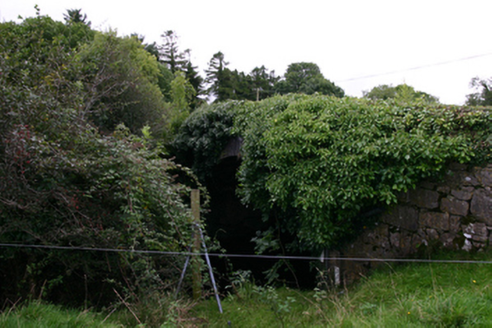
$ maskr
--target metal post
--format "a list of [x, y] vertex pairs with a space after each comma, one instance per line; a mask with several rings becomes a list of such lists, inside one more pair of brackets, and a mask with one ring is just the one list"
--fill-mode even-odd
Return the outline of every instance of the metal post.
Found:
[[204, 238], [202, 230], [199, 226], [200, 225], [196, 224], [201, 236], [203, 247], [205, 251], [205, 256], [208, 267], [211, 280], [213, 286], [216, 299], [219, 309], [220, 313], [222, 314], [223, 312], [220, 299], [215, 281], [213, 272], [207, 249]]

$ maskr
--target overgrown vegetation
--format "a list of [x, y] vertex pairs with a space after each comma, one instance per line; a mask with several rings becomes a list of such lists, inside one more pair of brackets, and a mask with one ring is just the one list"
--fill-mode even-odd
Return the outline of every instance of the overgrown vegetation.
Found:
[[[300, 291], [284, 288], [274, 289], [255, 286], [249, 282], [238, 284], [223, 301], [224, 314], [219, 314], [215, 302], [211, 299], [197, 306], [190, 316], [206, 321], [203, 327], [226, 327], [229, 321], [231, 327], [489, 327], [492, 323], [492, 269], [491, 264], [434, 264], [425, 264], [389, 265], [364, 278], [355, 286], [344, 288], [331, 288], [322, 283], [313, 291]], [[439, 257], [441, 259], [461, 259], [490, 260], [490, 253], [473, 256], [450, 254]]]
[[[451, 162], [480, 164], [490, 162], [491, 109], [437, 105], [435, 99], [404, 86], [398, 89], [394, 100], [375, 100], [344, 97], [344, 91], [323, 76], [315, 63], [292, 63], [281, 80], [263, 66], [248, 74], [229, 70], [221, 52], [213, 56], [208, 72], [209, 92], [219, 101], [197, 108], [204, 88], [194, 66], [178, 51], [174, 31], [165, 32], [165, 46], [145, 45], [139, 36], [119, 37], [115, 31], [95, 32], [80, 10], [69, 10], [65, 24], [39, 14], [18, 24], [12, 22], [0, 23], [0, 243], [5, 244], [180, 252], [191, 244], [188, 183], [199, 188], [211, 172], [230, 138], [242, 138], [239, 196], [245, 204], [261, 211], [268, 228], [256, 236], [257, 251], [279, 253], [314, 252], [357, 234], [357, 229], [375, 219], [367, 213], [395, 202], [397, 193], [414, 187], [421, 179], [439, 176]], [[41, 299], [76, 307], [105, 309], [105, 314], [122, 326], [199, 325], [208, 322], [224, 325], [224, 318], [203, 317], [199, 306], [195, 315], [188, 314], [193, 305], [187, 300], [174, 301], [170, 293], [183, 266], [183, 259], [140, 253], [80, 251], [29, 247], [5, 247], [0, 254], [0, 279], [0, 300], [7, 310], [0, 318], [5, 325], [27, 326], [44, 311], [43, 325], [99, 325], [93, 316], [66, 314], [59, 308], [34, 302], [16, 310], [22, 300]], [[482, 324], [488, 320], [489, 295], [484, 292], [478, 302], [438, 289], [433, 279], [433, 298], [440, 298], [435, 307], [427, 302], [411, 303], [382, 281], [379, 295], [361, 291], [361, 303], [319, 288], [313, 295], [240, 281], [226, 300], [227, 311], [251, 326], [288, 325], [301, 317], [299, 324], [364, 326], [382, 322], [391, 325], [389, 308], [399, 321], [411, 324], [450, 325]], [[474, 96], [475, 104], [485, 104], [487, 83], [479, 83], [485, 92]], [[396, 270], [390, 274], [391, 285], [403, 285]], [[170, 159], [174, 154], [196, 174]], [[245, 315], [241, 303], [252, 307]], [[350, 312], [363, 319], [357, 319], [344, 315]], [[324, 315], [335, 310], [335, 319]], [[263, 322], [252, 314], [265, 315]], [[385, 301], [394, 294], [397, 301]], [[475, 286], [479, 280], [468, 276]], [[275, 93], [287, 95], [270, 97]]]
[[[297, 94], [293, 95], [272, 97], [256, 103], [239, 103], [231, 102], [205, 108], [185, 122], [178, 137], [181, 145], [189, 144], [189, 148], [177, 147], [181, 151], [186, 149], [196, 171], [207, 170], [218, 158], [220, 149], [224, 146], [228, 136], [239, 135], [244, 141], [241, 151], [242, 161], [238, 174], [241, 196], [244, 203], [262, 211], [266, 220], [271, 220], [270, 228], [258, 239], [263, 249], [280, 250], [279, 236], [289, 241], [288, 250], [314, 250], [331, 245], [358, 232], [358, 228], [369, 224], [371, 219], [368, 214], [376, 208], [395, 203], [397, 193], [413, 188], [422, 179], [439, 177], [451, 162], [482, 163], [490, 160], [490, 136], [492, 132], [490, 109], [438, 105], [428, 106], [426, 101], [374, 101], [366, 99], [328, 97], [319, 95], [310, 96]], [[208, 131], [207, 126], [213, 127], [215, 133], [194, 133], [198, 130], [196, 121], [202, 131]], [[230, 130], [230, 116], [234, 116], [234, 129]], [[214, 116], [213, 123], [201, 118]], [[193, 149], [195, 144], [204, 145]], [[229, 112], [222, 111], [229, 106]]]
[[[21, 24], [0, 23], [0, 242], [5, 243], [120, 249], [176, 251], [189, 244], [190, 217], [187, 202], [189, 188], [175, 182], [175, 174], [188, 175], [187, 171], [162, 156], [162, 147], [151, 135], [160, 133], [158, 126], [144, 127], [147, 122], [165, 122], [163, 102], [157, 83], [157, 63], [134, 39], [117, 37], [114, 33], [95, 33], [82, 23], [61, 24], [43, 16], [24, 20]], [[0, 276], [7, 283], [0, 286], [1, 301], [38, 296], [67, 304], [102, 306], [119, 299], [138, 299], [140, 294], [164, 288], [167, 279], [174, 279], [179, 272], [175, 267], [175, 259], [140, 254], [76, 252], [23, 248], [2, 248]], [[141, 132], [142, 138], [130, 132]]]
[[[237, 277], [222, 298], [223, 314], [219, 313], [214, 297], [196, 304], [181, 300], [172, 303], [154, 300], [141, 307], [136, 306], [124, 307], [110, 314], [106, 312], [94, 315], [90, 313], [69, 311], [35, 302], [26, 307], [16, 306], [0, 315], [0, 325], [7, 327], [42, 327], [47, 322], [50, 327], [63, 326], [69, 323], [75, 327], [86, 325], [97, 327], [138, 327], [139, 321], [151, 327], [349, 327], [489, 327], [492, 323], [492, 264], [440, 263], [388, 265], [380, 268], [368, 277], [364, 277], [357, 285], [337, 288], [330, 287], [321, 276], [318, 287], [311, 291], [301, 291], [290, 289], [257, 286], [243, 274]], [[474, 254], [450, 254], [438, 256], [439, 259], [490, 261], [490, 253]]]

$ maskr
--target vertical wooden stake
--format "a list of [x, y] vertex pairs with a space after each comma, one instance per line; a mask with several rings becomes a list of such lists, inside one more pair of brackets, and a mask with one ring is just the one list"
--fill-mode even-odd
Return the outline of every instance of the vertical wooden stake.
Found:
[[[197, 300], [201, 298], [202, 290], [202, 281], [200, 263], [200, 257], [196, 255], [192, 257], [191, 269], [192, 267], [192, 279], [193, 299]], [[191, 192], [191, 205], [193, 220], [194, 224], [200, 222], [200, 191], [197, 189], [193, 189]], [[200, 252], [201, 243], [200, 240], [200, 233], [196, 227], [196, 225], [193, 225], [195, 230], [194, 231], [194, 235], [193, 252], [198, 253]]]

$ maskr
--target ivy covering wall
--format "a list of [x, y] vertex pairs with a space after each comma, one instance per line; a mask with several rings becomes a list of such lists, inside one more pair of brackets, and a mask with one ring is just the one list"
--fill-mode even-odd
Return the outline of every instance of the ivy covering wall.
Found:
[[[242, 162], [238, 172], [239, 186], [238, 193], [244, 203], [262, 211], [265, 220], [270, 222], [270, 228], [257, 239], [263, 250], [276, 250], [282, 242], [288, 242], [287, 246], [297, 250], [314, 250], [335, 244], [342, 239], [357, 234], [364, 225], [370, 224], [376, 217], [368, 215], [376, 208], [381, 208], [396, 202], [398, 193], [414, 188], [419, 181], [431, 177], [438, 178], [451, 162], [480, 164], [490, 161], [491, 134], [492, 130], [490, 109], [426, 104], [418, 101], [409, 103], [351, 98], [339, 98], [317, 95], [289, 95], [273, 97], [259, 102], [224, 103], [210, 106], [204, 111], [217, 116], [212, 126], [217, 127], [217, 120], [224, 123], [224, 132], [241, 136], [244, 140], [241, 152]], [[193, 142], [190, 126], [204, 116], [204, 112], [199, 112], [188, 119], [181, 131], [180, 140], [189, 140], [190, 144], [222, 145], [211, 134], [193, 135]], [[190, 158], [207, 157], [207, 148], [203, 147], [189, 153]], [[218, 160], [216, 149], [208, 157], [211, 161]], [[202, 130], [206, 130], [207, 121], [201, 120]], [[234, 118], [233, 126], [229, 123], [231, 114]], [[195, 169], [200, 162], [194, 161]], [[224, 134], [219, 133], [224, 141]]]

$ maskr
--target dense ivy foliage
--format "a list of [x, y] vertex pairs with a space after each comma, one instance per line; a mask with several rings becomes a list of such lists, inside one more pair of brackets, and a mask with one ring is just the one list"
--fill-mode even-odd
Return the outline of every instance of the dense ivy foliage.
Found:
[[[242, 130], [245, 141], [243, 149], [243, 161], [239, 174], [242, 190], [243, 200], [265, 211], [269, 208], [280, 207], [289, 219], [281, 225], [298, 238], [303, 246], [311, 249], [336, 243], [353, 232], [364, 217], [364, 213], [376, 206], [395, 203], [397, 193], [413, 188], [422, 179], [437, 176], [453, 161], [467, 163], [474, 159], [486, 159], [490, 154], [490, 144], [484, 141], [492, 133], [490, 111], [455, 107], [423, 107], [417, 103], [412, 105], [398, 105], [393, 102], [376, 102], [362, 99], [313, 96], [290, 99], [274, 98], [238, 118], [238, 126], [245, 126]], [[255, 121], [250, 125], [245, 122]]]
[[173, 151], [177, 156], [177, 160], [192, 169], [202, 181], [210, 174], [212, 168], [219, 160], [221, 153], [229, 140], [235, 134], [232, 132], [234, 116], [237, 110], [246, 104], [244, 101], [230, 101], [228, 102], [221, 102], [210, 105], [204, 105], [192, 113], [180, 128], [172, 144]]
[[[114, 84], [95, 83], [94, 77], [102, 77], [109, 69], [104, 61], [88, 64], [83, 55], [62, 37], [46, 38], [46, 31], [55, 27], [66, 31], [60, 35], [72, 35], [69, 31], [82, 29], [77, 24], [61, 25], [46, 17], [40, 16], [19, 24], [9, 23], [0, 24], [0, 242], [4, 243], [175, 251], [189, 245], [190, 215], [187, 203], [188, 187], [175, 183], [173, 174], [186, 174], [172, 161], [162, 158], [159, 148], [155, 147], [149, 129], [145, 129], [142, 138], [136, 137], [123, 125], [101, 134], [91, 119], [94, 99], [110, 101], [105, 96], [112, 92]], [[174, 259], [138, 254], [65, 251], [23, 248], [2, 248], [0, 276], [5, 283], [0, 286], [1, 299], [17, 300], [19, 296], [36, 295], [73, 304], [103, 305], [117, 298], [114, 289], [125, 297], [133, 297], [164, 286], [167, 279], [174, 279], [178, 273]], [[117, 41], [114, 35], [100, 36], [95, 45], [83, 46], [82, 54], [92, 47], [111, 46], [103, 42], [124, 43], [139, 49], [130, 39]], [[110, 65], [132, 66], [132, 61], [125, 64], [123, 56], [119, 62]], [[135, 52], [148, 60], [147, 53]], [[122, 77], [120, 86], [127, 83]], [[156, 73], [154, 65], [148, 68]], [[86, 38], [79, 42], [91, 42]], [[89, 70], [95, 73], [88, 77]]]
[[[203, 109], [183, 125], [178, 148], [187, 149], [195, 171], [204, 174], [211, 169], [230, 136], [239, 134], [243, 139], [241, 153], [242, 161], [238, 174], [240, 196], [243, 202], [260, 210], [271, 224], [271, 228], [256, 239], [261, 249], [277, 248], [279, 237], [286, 236], [294, 250], [312, 250], [334, 244], [353, 234], [369, 221], [369, 214], [375, 209], [395, 203], [397, 193], [413, 188], [422, 179], [438, 177], [451, 162], [480, 163], [490, 161], [492, 123], [489, 109], [437, 105], [429, 106], [427, 102], [375, 101], [367, 99], [343, 98], [315, 95], [290, 94], [266, 99], [260, 102], [229, 102]], [[234, 128], [230, 129], [232, 116]]]

